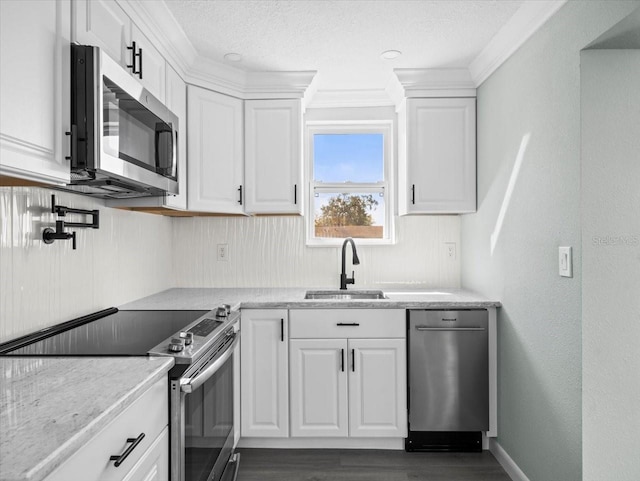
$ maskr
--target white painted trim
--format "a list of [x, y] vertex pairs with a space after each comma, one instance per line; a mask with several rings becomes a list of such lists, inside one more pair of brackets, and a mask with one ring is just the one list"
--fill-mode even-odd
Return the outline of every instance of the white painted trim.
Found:
[[407, 98], [444, 97], [476, 97], [476, 86], [467, 68], [433, 69], [393, 69], [399, 83], [399, 87], [390, 83], [387, 87], [388, 94], [398, 102], [400, 96]]
[[497, 327], [497, 309], [494, 307], [487, 308], [488, 314], [488, 338], [489, 360], [489, 431], [485, 432], [488, 438], [494, 438], [498, 436], [497, 415]]
[[243, 448], [264, 448], [287, 449], [379, 449], [404, 450], [404, 438], [295, 438], [252, 438], [242, 437], [238, 443], [238, 447]]
[[500, 444], [494, 439], [489, 439], [489, 450], [507, 473], [513, 481], [530, 481], [530, 480]]
[[320, 90], [315, 93], [307, 107], [310, 108], [339, 108], [362, 107], [377, 107], [394, 106], [395, 102], [386, 90], [382, 89], [355, 89], [351, 90]]
[[565, 4], [567, 0], [539, 0], [524, 2], [514, 15], [499, 31], [470, 64], [469, 71], [476, 86], [479, 86], [514, 53], [552, 16]]

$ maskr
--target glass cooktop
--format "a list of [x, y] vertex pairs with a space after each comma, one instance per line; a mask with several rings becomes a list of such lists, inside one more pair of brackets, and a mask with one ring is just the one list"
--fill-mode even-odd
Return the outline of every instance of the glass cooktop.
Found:
[[6, 353], [6, 355], [33, 356], [99, 356], [146, 355], [148, 351], [162, 341], [176, 333], [210, 311], [127, 311], [123, 310], [58, 333]]

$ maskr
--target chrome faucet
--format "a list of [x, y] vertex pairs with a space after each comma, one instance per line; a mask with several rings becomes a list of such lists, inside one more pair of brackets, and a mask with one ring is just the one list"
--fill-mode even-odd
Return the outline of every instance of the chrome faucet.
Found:
[[340, 290], [346, 290], [348, 284], [355, 284], [354, 271], [352, 271], [352, 277], [348, 278], [346, 274], [346, 248], [348, 243], [351, 243], [352, 249], [352, 265], [359, 265], [360, 262], [357, 253], [355, 244], [352, 238], [346, 238], [343, 243], [342, 248], [342, 269], [340, 277]]

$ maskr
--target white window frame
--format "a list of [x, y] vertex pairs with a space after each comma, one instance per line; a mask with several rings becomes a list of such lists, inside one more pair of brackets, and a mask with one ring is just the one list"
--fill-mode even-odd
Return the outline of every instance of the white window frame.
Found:
[[[393, 174], [394, 170], [394, 124], [392, 120], [371, 120], [355, 121], [348, 121], [306, 121], [305, 126], [305, 178], [307, 182], [308, 201], [305, 208], [306, 226], [306, 245], [317, 247], [332, 247], [342, 245], [344, 239], [338, 238], [323, 238], [315, 237], [315, 229], [314, 196], [315, 192], [340, 193], [358, 193], [383, 192], [385, 207], [385, 214], [384, 237], [379, 239], [367, 238], [361, 238], [355, 239], [358, 245], [390, 245], [395, 243]], [[313, 169], [314, 163], [314, 156], [313, 142], [315, 134], [383, 134], [383, 168], [384, 178], [383, 182], [367, 183], [339, 182], [335, 183], [315, 182]]]

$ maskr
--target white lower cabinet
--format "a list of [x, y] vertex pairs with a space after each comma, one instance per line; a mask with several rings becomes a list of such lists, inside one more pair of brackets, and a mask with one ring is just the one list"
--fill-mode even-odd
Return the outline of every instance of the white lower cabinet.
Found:
[[[405, 437], [407, 432], [406, 381], [406, 334], [404, 310], [294, 310], [290, 311], [290, 368], [291, 436], [298, 437]], [[337, 338], [342, 332], [344, 336], [364, 336], [368, 338]], [[317, 330], [318, 321], [326, 324], [322, 330]], [[296, 336], [313, 336], [313, 339], [297, 339]], [[397, 338], [383, 338], [392, 334]]]
[[348, 397], [347, 374], [347, 341], [340, 339], [296, 339], [290, 341], [290, 362], [291, 436], [330, 437], [343, 437], [348, 435], [348, 412], [347, 407]]
[[[163, 377], [93, 438], [81, 447], [78, 451], [47, 477], [46, 481], [169, 481], [168, 409], [168, 390], [167, 379]], [[114, 460], [110, 460], [111, 456], [122, 455], [131, 446], [134, 439], [140, 439], [136, 445], [117, 467]]]
[[289, 388], [288, 365], [288, 311], [279, 309], [242, 309], [241, 321], [241, 437], [289, 437], [289, 411], [288, 396]]
[[348, 341], [352, 361], [349, 373], [349, 436], [354, 437], [386, 436], [403, 437], [407, 434], [406, 381], [406, 341], [402, 339], [353, 339]]

